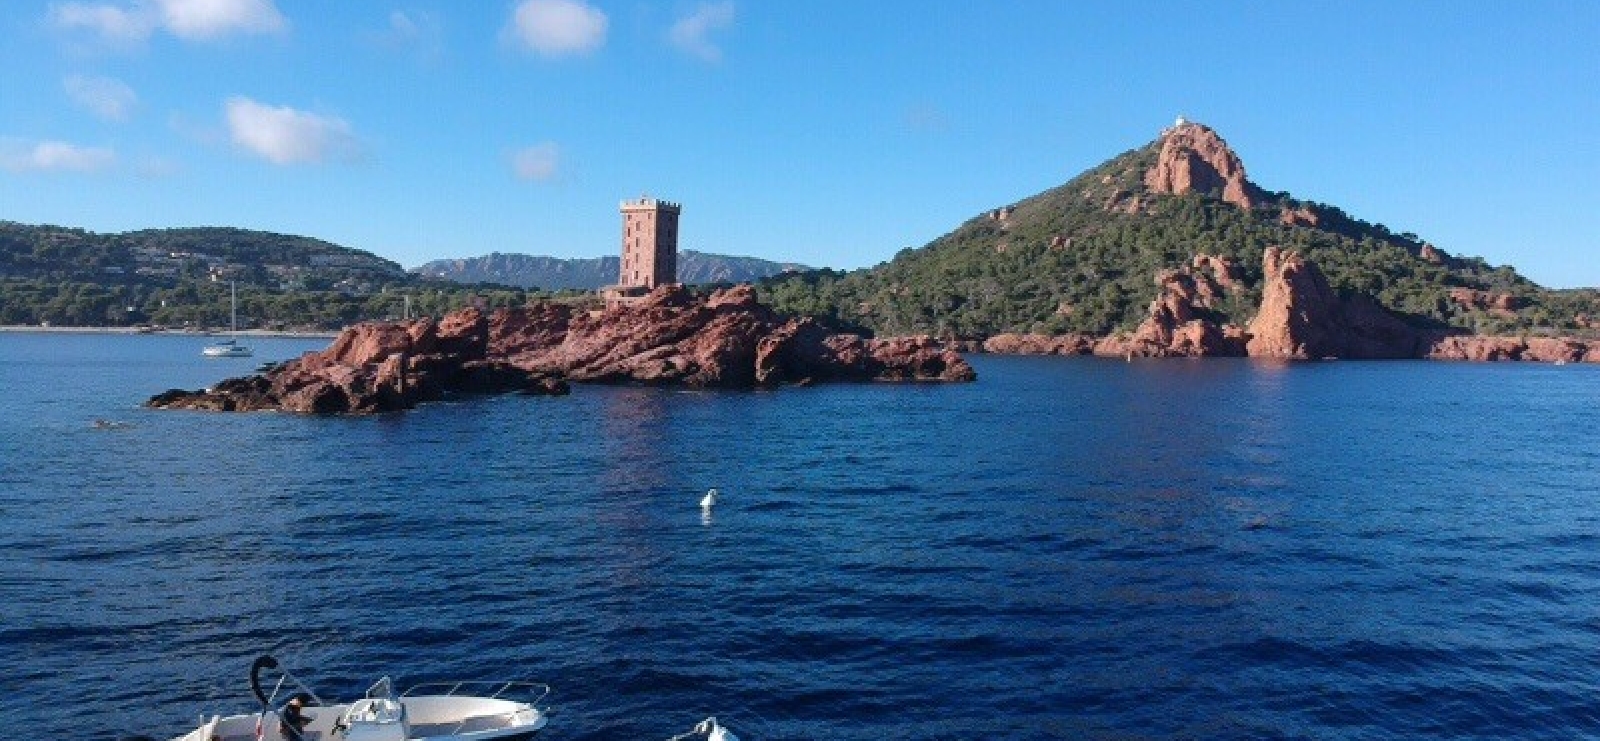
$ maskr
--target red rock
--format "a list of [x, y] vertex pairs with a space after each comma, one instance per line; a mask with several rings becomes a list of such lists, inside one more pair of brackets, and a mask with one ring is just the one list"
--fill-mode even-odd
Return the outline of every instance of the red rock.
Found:
[[1428, 350], [1427, 357], [1431, 359], [1481, 361], [1523, 361], [1559, 363], [1600, 361], [1600, 344], [1593, 344], [1570, 338], [1519, 338], [1513, 337], [1456, 335], [1436, 339]]
[[1087, 355], [1093, 353], [1095, 338], [1088, 335], [1074, 334], [1056, 336], [1039, 334], [1022, 334], [1006, 333], [990, 337], [981, 344], [985, 352], [1000, 354], [1031, 355]]
[[1304, 206], [1292, 209], [1285, 207], [1280, 212], [1279, 222], [1287, 226], [1316, 227], [1321, 224], [1321, 216], [1309, 206]]
[[1242, 161], [1211, 128], [1195, 123], [1182, 123], [1164, 132], [1161, 149], [1156, 163], [1145, 175], [1144, 182], [1152, 192], [1170, 194], [1196, 192], [1219, 195], [1223, 200], [1248, 210], [1254, 206], [1261, 192], [1247, 179]]
[[1481, 291], [1463, 287], [1458, 287], [1450, 289], [1449, 296], [1452, 301], [1464, 307], [1487, 311], [1498, 316], [1507, 317], [1515, 316], [1516, 312], [1527, 305], [1527, 299], [1502, 292]]
[[1193, 266], [1159, 272], [1156, 277], [1160, 292], [1150, 305], [1147, 317], [1130, 337], [1097, 343], [1095, 354], [1111, 356], [1177, 357], [1242, 356], [1245, 349], [1238, 332], [1230, 333], [1212, 319], [1210, 311], [1223, 293], [1223, 287], [1203, 270], [1209, 268], [1227, 275], [1228, 263], [1202, 255], [1194, 259]]
[[1352, 358], [1370, 359], [1416, 357], [1421, 345], [1420, 335], [1368, 297], [1356, 296], [1346, 300], [1334, 292], [1316, 266], [1296, 252], [1269, 247], [1263, 257], [1264, 284], [1260, 309], [1250, 324], [1247, 351], [1250, 356], [1291, 359]]
[[1590, 347], [1588, 343], [1569, 338], [1530, 338], [1526, 341], [1527, 347], [1521, 359], [1539, 362], [1562, 363], [1582, 362], [1588, 353]]
[[811, 320], [784, 320], [758, 301], [751, 286], [737, 286], [700, 299], [679, 286], [665, 286], [634, 303], [615, 306], [597, 314], [574, 316], [568, 307], [547, 303], [486, 314], [475, 308], [464, 309], [440, 319], [398, 324], [368, 323], [347, 328], [326, 350], [285, 364], [263, 375], [224, 383], [209, 392], [167, 392], [148, 401], [149, 406], [228, 410], [272, 408], [313, 413], [366, 413], [407, 408], [449, 392], [566, 394], [566, 381], [623, 382], [735, 388], [829, 380], [972, 380], [976, 375], [958, 353], [930, 337], [869, 340], [852, 335], [833, 335]]
[[1226, 257], [1216, 256], [1200, 253], [1193, 258], [1191, 265], [1197, 275], [1209, 274], [1211, 278], [1223, 289], [1230, 292], [1240, 290], [1244, 287], [1243, 272], [1239, 267]]
[[1519, 360], [1526, 345], [1519, 339], [1506, 337], [1458, 335], [1441, 338], [1430, 347], [1427, 357], [1433, 359], [1484, 361]]

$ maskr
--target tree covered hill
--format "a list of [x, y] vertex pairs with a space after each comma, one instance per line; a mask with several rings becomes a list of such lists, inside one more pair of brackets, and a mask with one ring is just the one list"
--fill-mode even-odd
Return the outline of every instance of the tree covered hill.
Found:
[[228, 228], [165, 229], [103, 234], [70, 228], [0, 221], [0, 324], [47, 324], [85, 326], [126, 326], [142, 324], [225, 327], [229, 316], [229, 283], [239, 287], [241, 325], [246, 328], [335, 328], [351, 322], [399, 315], [409, 295], [415, 311], [438, 314], [474, 300], [497, 305], [525, 302], [527, 293], [518, 289], [466, 286], [412, 276], [395, 263], [365, 252], [306, 237]]
[[1117, 156], [1058, 187], [978, 215], [920, 249], [908, 249], [877, 267], [846, 273], [819, 271], [770, 278], [760, 286], [763, 299], [781, 310], [822, 316], [837, 324], [888, 334], [925, 333], [971, 339], [1007, 332], [1108, 334], [1135, 328], [1157, 294], [1157, 273], [1190, 264], [1199, 253], [1224, 258], [1237, 267], [1242, 288], [1218, 308], [1221, 321], [1246, 326], [1259, 304], [1262, 254], [1271, 244], [1298, 250], [1319, 265], [1336, 291], [1366, 293], [1415, 326], [1448, 325], [1479, 333], [1591, 334], [1600, 327], [1600, 296], [1593, 290], [1552, 291], [1541, 288], [1508, 267], [1491, 266], [1479, 258], [1453, 257], [1415, 235], [1359, 220], [1334, 207], [1260, 189], [1244, 177], [1243, 164], [1210, 128], [1183, 121], [1155, 141]]
[[[620, 269], [620, 258], [616, 256], [568, 259], [520, 254], [493, 253], [480, 257], [431, 261], [413, 270], [420, 275], [466, 283], [492, 283], [526, 288], [592, 290], [616, 283]], [[678, 281], [687, 284], [734, 283], [752, 282], [782, 273], [807, 270], [805, 266], [793, 263], [781, 263], [750, 257], [720, 255], [684, 250], [678, 254]]]

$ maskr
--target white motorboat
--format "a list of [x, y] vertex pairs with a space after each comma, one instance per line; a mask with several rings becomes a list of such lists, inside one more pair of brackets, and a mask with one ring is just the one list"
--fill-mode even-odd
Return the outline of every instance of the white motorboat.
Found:
[[526, 682], [449, 682], [420, 684], [396, 696], [387, 676], [373, 685], [362, 699], [345, 703], [325, 702], [285, 670], [270, 694], [261, 690], [260, 670], [279, 668], [272, 656], [262, 656], [252, 665], [250, 676], [251, 688], [262, 708], [256, 713], [212, 717], [173, 741], [527, 741], [548, 724], [548, 709], [537, 706], [551, 690], [546, 684]]
[[207, 357], [222, 358], [245, 357], [251, 357], [253, 353], [250, 347], [237, 343], [237, 298], [236, 283], [230, 282], [230, 332], [233, 336], [226, 340], [219, 341], [203, 348], [202, 354]]

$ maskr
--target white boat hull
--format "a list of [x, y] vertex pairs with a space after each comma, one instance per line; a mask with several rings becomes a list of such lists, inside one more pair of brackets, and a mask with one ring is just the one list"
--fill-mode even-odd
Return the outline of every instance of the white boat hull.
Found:
[[240, 345], [233, 345], [215, 345], [206, 347], [202, 350], [202, 354], [207, 357], [250, 357], [254, 354], [250, 348]]
[[[465, 696], [412, 696], [399, 699], [405, 711], [397, 717], [376, 717], [362, 712], [364, 702], [308, 707], [301, 714], [308, 719], [302, 741], [524, 741], [532, 738], [549, 723], [546, 714], [531, 704], [502, 699]], [[290, 741], [281, 730], [277, 713], [251, 714], [214, 718], [173, 741]], [[257, 735], [258, 719], [262, 732]]]

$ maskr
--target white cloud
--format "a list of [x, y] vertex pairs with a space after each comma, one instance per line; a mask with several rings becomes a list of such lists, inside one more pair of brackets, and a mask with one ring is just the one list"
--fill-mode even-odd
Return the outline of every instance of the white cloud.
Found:
[[181, 38], [203, 40], [219, 38], [236, 32], [248, 34], [279, 33], [287, 28], [287, 22], [271, 0], [156, 0], [164, 27], [170, 32]]
[[127, 85], [116, 78], [87, 76], [74, 74], [63, 79], [63, 86], [67, 94], [75, 103], [103, 119], [114, 121], [127, 121], [138, 95]]
[[709, 39], [711, 32], [729, 27], [734, 20], [735, 6], [733, 0], [722, 0], [721, 2], [700, 4], [693, 13], [676, 21], [667, 34], [672, 44], [680, 50], [708, 62], [721, 61], [722, 50]]
[[241, 148], [275, 164], [320, 163], [332, 158], [353, 156], [357, 148], [357, 142], [349, 124], [341, 118], [321, 116], [285, 106], [275, 107], [261, 104], [248, 98], [240, 96], [231, 98], [225, 103], [226, 117], [232, 141]]
[[88, 30], [111, 42], [127, 43], [144, 41], [155, 29], [159, 21], [146, 5], [122, 6], [76, 2], [50, 5], [49, 15], [51, 22], [57, 26], [71, 30]]
[[0, 168], [13, 172], [94, 172], [104, 170], [114, 165], [117, 159], [115, 152], [111, 148], [91, 147], [56, 141], [47, 141], [30, 144], [14, 140], [0, 141]]
[[525, 148], [513, 153], [511, 157], [512, 168], [517, 178], [526, 181], [547, 182], [558, 176], [560, 163], [560, 149], [555, 143], [546, 142]]
[[550, 58], [585, 55], [604, 45], [608, 22], [606, 15], [601, 11], [579, 0], [524, 0], [517, 7], [505, 32], [508, 38], [543, 56]]
[[71, 30], [87, 30], [109, 42], [123, 44], [142, 42], [159, 29], [186, 40], [213, 40], [237, 33], [248, 34], [278, 33], [287, 29], [288, 23], [271, 0], [136, 0], [130, 3], [69, 2], [50, 5], [49, 18], [54, 25]]

